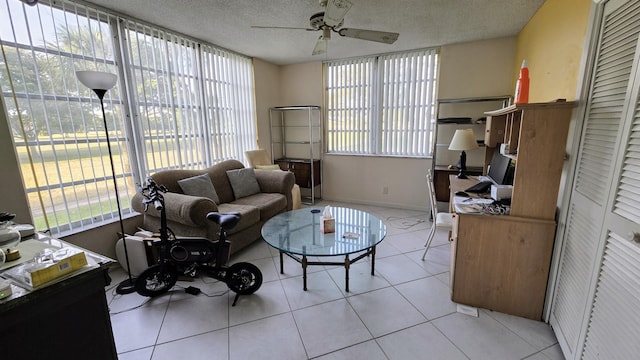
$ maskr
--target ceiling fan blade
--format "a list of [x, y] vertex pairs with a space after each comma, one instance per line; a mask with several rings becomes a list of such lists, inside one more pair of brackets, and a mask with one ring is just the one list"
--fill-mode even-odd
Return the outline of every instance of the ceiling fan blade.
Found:
[[326, 52], [328, 41], [327, 39], [323, 38], [323, 36], [320, 36], [317, 41], [313, 50], [312, 54], [313, 56], [322, 54], [326, 53]]
[[398, 39], [399, 35], [398, 33], [386, 32], [371, 30], [344, 28], [338, 31], [339, 35], [346, 37], [378, 42], [389, 44], [392, 44]]
[[346, 14], [352, 6], [352, 2], [349, 0], [327, 0], [326, 9], [324, 15], [324, 23], [329, 26], [332, 27], [338, 26], [343, 20]]
[[301, 30], [314, 31], [318, 31], [318, 29], [308, 28], [292, 27], [288, 27], [268, 26], [251, 26], [251, 28], [264, 29], [290, 29]]

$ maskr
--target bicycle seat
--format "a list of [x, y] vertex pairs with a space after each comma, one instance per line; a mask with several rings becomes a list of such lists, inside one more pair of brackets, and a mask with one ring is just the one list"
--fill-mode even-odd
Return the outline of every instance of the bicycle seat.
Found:
[[219, 225], [224, 229], [230, 229], [237, 225], [240, 220], [241, 216], [239, 212], [222, 213], [216, 212], [211, 212], [207, 214], [207, 219], [210, 220]]

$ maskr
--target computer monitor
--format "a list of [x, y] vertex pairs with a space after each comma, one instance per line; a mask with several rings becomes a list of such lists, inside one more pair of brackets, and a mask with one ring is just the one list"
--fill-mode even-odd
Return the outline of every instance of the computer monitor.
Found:
[[496, 184], [503, 185], [511, 185], [513, 182], [513, 170], [511, 165], [512, 161], [509, 157], [502, 155], [498, 149], [495, 149], [489, 166], [488, 175]]

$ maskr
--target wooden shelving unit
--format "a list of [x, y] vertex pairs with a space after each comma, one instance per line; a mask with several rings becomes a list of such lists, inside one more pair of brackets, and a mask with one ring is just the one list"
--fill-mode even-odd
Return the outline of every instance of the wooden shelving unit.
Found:
[[[488, 147], [487, 160], [502, 143], [516, 161], [510, 215], [456, 214], [451, 238], [453, 242], [451, 278], [452, 301], [537, 320], [541, 320], [556, 228], [555, 218], [559, 188], [571, 115], [575, 102], [555, 102], [551, 103], [515, 105], [487, 113], [487, 121], [485, 141]], [[473, 180], [461, 180], [453, 178], [451, 191], [461, 190], [473, 184]]]

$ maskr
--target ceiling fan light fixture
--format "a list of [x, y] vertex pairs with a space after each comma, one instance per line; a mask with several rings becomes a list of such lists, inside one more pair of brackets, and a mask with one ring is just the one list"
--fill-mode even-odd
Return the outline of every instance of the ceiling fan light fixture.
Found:
[[313, 50], [312, 54], [313, 56], [322, 54], [326, 53], [327, 45], [327, 40], [323, 38], [322, 34], [318, 39]]
[[321, 38], [325, 40], [330, 40], [331, 38], [331, 28], [327, 27], [325, 27], [322, 29], [323, 33]]

